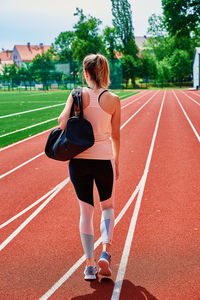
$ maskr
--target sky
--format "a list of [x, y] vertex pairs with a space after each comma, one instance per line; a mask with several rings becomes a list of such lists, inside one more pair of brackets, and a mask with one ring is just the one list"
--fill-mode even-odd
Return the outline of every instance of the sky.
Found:
[[[101, 0], [99, 1], [91, 0], [28, 0], [0, 0], [0, 52], [3, 49], [8, 50], [12, 50], [15, 45], [21, 45], [29, 43], [34, 44], [44, 43], [46, 45], [53, 43], [60, 33], [64, 31], [73, 30], [73, 25], [79, 20], [74, 14], [77, 8], [75, 7], [82, 8], [85, 15], [90, 15], [100, 19], [103, 23], [101, 27], [112, 26], [112, 14], [111, 10], [112, 6], [111, 0]], [[131, 5], [134, 31], [135, 36], [143, 36], [147, 34], [148, 23], [148, 19], [153, 13], [160, 14], [162, 13], [161, 4], [161, 0], [128, 0]]]

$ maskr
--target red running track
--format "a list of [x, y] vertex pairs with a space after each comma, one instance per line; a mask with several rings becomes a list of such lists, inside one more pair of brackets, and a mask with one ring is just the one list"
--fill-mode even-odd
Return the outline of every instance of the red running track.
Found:
[[[120, 178], [117, 183], [115, 213], [117, 219], [114, 235], [112, 255], [112, 276], [109, 280], [100, 276], [96, 282], [87, 282], [83, 281], [84, 259], [78, 230], [79, 210], [72, 184], [65, 181], [60, 191], [52, 189], [68, 177], [67, 164], [52, 161], [42, 155], [15, 170], [14, 169], [42, 152], [48, 132], [8, 148], [3, 149], [0, 154], [3, 162], [1, 170], [1, 208], [0, 214], [1, 226], [1, 241], [0, 299], [22, 300], [27, 299], [123, 299], [195, 300], [200, 299], [200, 294], [198, 280], [200, 276], [199, 251], [200, 238], [199, 231], [200, 159], [200, 146], [199, 142], [200, 128], [199, 116], [200, 108], [196, 102], [200, 103], [198, 93], [186, 91], [146, 91], [122, 101], [122, 125], [126, 124], [121, 130], [122, 145], [121, 149]], [[94, 220], [96, 246], [95, 253], [97, 259], [101, 252], [99, 237], [100, 210], [97, 195], [95, 201], [96, 210]], [[4, 223], [45, 195], [44, 199], [8, 224]]]

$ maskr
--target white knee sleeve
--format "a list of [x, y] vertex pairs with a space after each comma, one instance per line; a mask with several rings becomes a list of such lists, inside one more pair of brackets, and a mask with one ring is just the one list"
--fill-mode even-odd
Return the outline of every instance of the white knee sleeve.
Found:
[[108, 243], [111, 244], [113, 235], [114, 225], [114, 211], [112, 199], [111, 198], [102, 202], [101, 203], [101, 208], [102, 212], [101, 223], [100, 227], [102, 238], [102, 243], [104, 244]]

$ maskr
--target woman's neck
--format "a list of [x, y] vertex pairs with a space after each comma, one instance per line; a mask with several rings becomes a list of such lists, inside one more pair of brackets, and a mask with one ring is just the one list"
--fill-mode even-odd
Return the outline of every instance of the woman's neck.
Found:
[[100, 87], [97, 86], [95, 82], [91, 81], [86, 82], [88, 83], [88, 87], [94, 90], [98, 90]]

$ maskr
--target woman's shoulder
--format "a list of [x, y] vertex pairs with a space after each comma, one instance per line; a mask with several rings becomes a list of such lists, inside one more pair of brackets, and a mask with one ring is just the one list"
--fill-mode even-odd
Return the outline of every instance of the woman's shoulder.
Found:
[[120, 103], [120, 99], [119, 96], [118, 96], [111, 91], [109, 89], [107, 92], [102, 95], [103, 96], [104, 96], [106, 100], [110, 102], [111, 104], [116, 105], [118, 103]]
[[120, 105], [120, 98], [115, 94], [109, 90], [107, 92], [103, 93], [100, 99], [100, 106], [107, 112], [111, 114], [113, 114], [116, 110]]
[[120, 99], [119, 96], [118, 96], [112, 92], [113, 91], [108, 90], [108, 94], [110, 97], [111, 98], [116, 101]]

